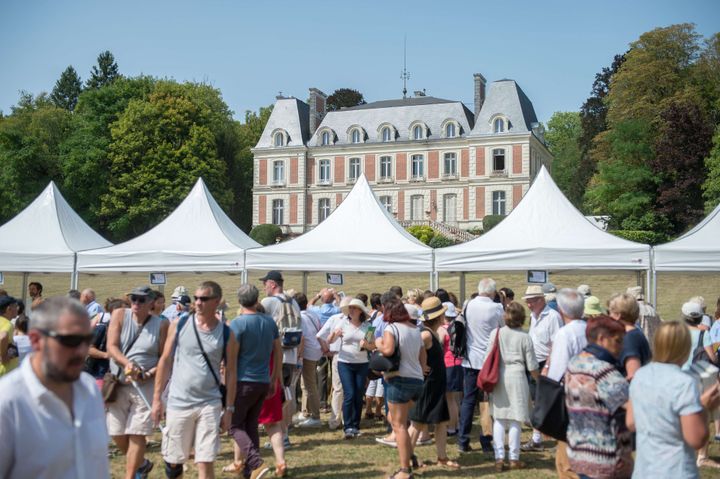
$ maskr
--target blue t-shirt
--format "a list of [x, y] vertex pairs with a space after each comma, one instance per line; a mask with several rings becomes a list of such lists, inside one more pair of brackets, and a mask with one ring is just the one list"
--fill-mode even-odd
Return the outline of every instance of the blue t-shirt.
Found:
[[231, 322], [230, 327], [239, 344], [239, 351], [237, 363], [237, 375], [238, 381], [264, 383], [270, 383], [270, 372], [269, 368], [273, 347], [273, 341], [279, 337], [279, 331], [273, 319], [268, 315], [260, 313], [240, 315]]
[[330, 317], [336, 314], [341, 314], [341, 309], [332, 303], [324, 303], [320, 306], [313, 306], [311, 309], [316, 312], [320, 315], [321, 326], [325, 324]]
[[688, 359], [683, 366], [682, 369], [686, 370], [689, 369], [692, 364], [693, 355], [698, 346], [700, 338], [702, 332], [703, 347], [710, 347], [712, 344], [711, 336], [708, 331], [703, 331], [696, 329], [691, 329], [689, 330], [691, 337], [691, 347]]
[[720, 321], [715, 321], [711, 328], [709, 332], [710, 339], [713, 344], [718, 343], [720, 343]]
[[698, 383], [693, 377], [682, 371], [677, 365], [653, 362], [637, 370], [630, 385], [630, 394], [637, 433], [637, 450], [632, 478], [652, 478], [656, 479], [695, 478], [699, 477], [695, 451], [684, 441], [681, 426], [681, 416], [694, 414], [702, 411]]
[[643, 332], [638, 327], [627, 332], [624, 337], [623, 344], [623, 348], [620, 355], [619, 362], [619, 369], [623, 376], [627, 376], [625, 365], [626, 361], [631, 358], [637, 358], [642, 366], [646, 365], [650, 360], [652, 356], [650, 346]]

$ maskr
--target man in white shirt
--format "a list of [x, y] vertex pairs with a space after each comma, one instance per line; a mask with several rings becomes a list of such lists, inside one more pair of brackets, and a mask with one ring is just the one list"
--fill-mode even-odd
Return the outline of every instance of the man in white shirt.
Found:
[[[330, 429], [334, 430], [338, 428], [340, 424], [342, 416], [343, 391], [338, 370], [337, 358], [341, 345], [340, 337], [330, 344], [326, 342], [332, 332], [339, 327], [340, 322], [345, 318], [344, 314], [340, 313], [330, 317], [325, 323], [316, 336], [320, 343], [324, 355], [332, 357], [331, 372], [332, 391], [331, 396], [331, 408], [330, 417], [328, 423]], [[352, 298], [347, 296], [341, 300], [340, 307], [342, 308], [348, 306]]]
[[323, 355], [322, 348], [316, 336], [321, 328], [321, 321], [317, 312], [308, 307], [308, 300], [305, 294], [297, 293], [294, 297], [301, 309], [303, 338], [302, 377], [301, 385], [302, 389], [302, 414], [303, 418], [297, 425], [301, 427], [317, 427], [321, 426], [320, 417], [320, 400], [318, 392], [318, 373], [317, 368], [318, 362]]
[[[525, 296], [523, 298], [531, 312], [531, 321], [529, 330], [529, 334], [533, 343], [535, 354], [541, 370], [543, 370], [549, 356], [553, 338], [558, 330], [563, 326], [563, 321], [559, 313], [547, 306], [542, 286], [538, 285], [532, 285], [527, 288]], [[531, 440], [522, 446], [522, 450], [527, 451], [535, 451], [542, 450], [541, 442], [542, 438], [541, 434], [538, 430], [533, 430], [533, 435]], [[534, 399], [535, 395], [535, 381], [529, 377], [531, 397]]]
[[[462, 363], [464, 374], [464, 391], [460, 414], [458, 445], [460, 452], [467, 452], [471, 451], [470, 442], [470, 436], [475, 408], [481, 393], [476, 384], [479, 372], [484, 362], [488, 347], [490, 333], [495, 329], [504, 325], [502, 305], [493, 301], [496, 293], [496, 282], [490, 278], [483, 278], [478, 285], [478, 296], [470, 301], [466, 308], [466, 316], [467, 354]], [[480, 440], [483, 451], [489, 452], [493, 451], [491, 435], [483, 435], [481, 430]]]
[[66, 297], [57, 297], [46, 300], [34, 309], [30, 323], [29, 335], [33, 352], [21, 366], [0, 380], [0, 435], [2, 442], [0, 449], [0, 476], [4, 479], [84, 479], [109, 478], [108, 447], [109, 438], [105, 424], [104, 405], [98, 388], [92, 376], [83, 372], [84, 362], [93, 337], [87, 311], [81, 303]]
[[[557, 295], [557, 301], [562, 318], [564, 322], [564, 327], [560, 328], [552, 339], [552, 349], [548, 360], [541, 373], [556, 381], [561, 381], [565, 374], [570, 359], [581, 352], [587, 344], [586, 331], [586, 322], [583, 318], [585, 297], [581, 292], [568, 288], [563, 288]], [[556, 469], [561, 479], [578, 478], [571, 470], [567, 454], [567, 443], [558, 440], [556, 456]]]

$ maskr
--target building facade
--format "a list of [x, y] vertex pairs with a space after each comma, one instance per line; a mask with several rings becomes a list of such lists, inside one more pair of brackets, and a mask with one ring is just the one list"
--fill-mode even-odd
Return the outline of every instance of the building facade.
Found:
[[514, 80], [493, 81], [487, 89], [483, 75], [475, 74], [475, 112], [471, 112], [462, 102], [429, 97], [418, 91], [413, 98], [376, 102], [330, 112], [325, 111], [326, 96], [318, 89], [310, 89], [309, 103], [293, 98], [278, 98], [261, 138], [254, 149], [253, 225], [273, 223], [281, 226], [285, 233], [299, 234], [318, 224], [336, 208], [361, 174], [365, 175], [381, 203], [401, 222], [420, 224], [432, 221], [463, 229], [480, 227], [486, 215], [506, 215], [517, 205], [542, 165], [551, 168], [552, 158], [544, 142], [544, 136], [530, 101]]

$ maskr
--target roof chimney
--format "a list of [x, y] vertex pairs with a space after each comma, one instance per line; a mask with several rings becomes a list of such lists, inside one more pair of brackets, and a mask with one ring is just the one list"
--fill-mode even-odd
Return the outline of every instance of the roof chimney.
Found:
[[478, 116], [485, 100], [486, 92], [486, 80], [484, 76], [479, 73], [474, 73], [474, 112], [476, 120]]
[[310, 112], [309, 125], [311, 135], [315, 132], [322, 121], [327, 111], [326, 104], [327, 96], [323, 92], [316, 88], [310, 88], [309, 90], [310, 94], [308, 103]]

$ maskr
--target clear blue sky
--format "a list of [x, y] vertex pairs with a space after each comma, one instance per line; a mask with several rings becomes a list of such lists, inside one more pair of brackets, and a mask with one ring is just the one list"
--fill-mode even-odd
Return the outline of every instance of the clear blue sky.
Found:
[[675, 23], [692, 22], [705, 38], [720, 30], [720, 0], [594, 1], [423, 1], [230, 1], [144, 0], [102, 1], [0, 0], [0, 110], [8, 113], [22, 89], [35, 93], [50, 91], [63, 69], [72, 64], [85, 81], [99, 52], [110, 49], [124, 75], [150, 74], [154, 76], [206, 82], [218, 87], [237, 118], [243, 118], [244, 111], [271, 104], [278, 92], [305, 100], [310, 86], [328, 93], [345, 86], [361, 91], [369, 101], [401, 97], [403, 38], [406, 34], [410, 92], [425, 88], [429, 95], [462, 101], [473, 108], [473, 72], [480, 72], [490, 81], [506, 78], [515, 79], [529, 96], [541, 121], [546, 122], [554, 111], [577, 110], [589, 93], [596, 72], [610, 63], [614, 54], [621, 53], [645, 31]]

